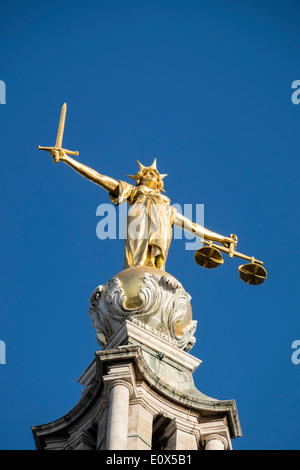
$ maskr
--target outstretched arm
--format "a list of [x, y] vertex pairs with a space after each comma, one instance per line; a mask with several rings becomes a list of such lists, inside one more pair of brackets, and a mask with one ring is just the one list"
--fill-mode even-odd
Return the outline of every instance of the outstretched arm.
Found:
[[69, 156], [63, 151], [56, 150], [50, 153], [53, 158], [55, 162], [62, 161], [69, 165], [71, 167], [77, 172], [84, 177], [105, 189], [114, 196], [118, 196], [118, 188], [119, 184], [117, 180], [107, 176], [99, 174], [98, 172], [87, 166], [77, 161]]
[[200, 225], [193, 222], [181, 214], [177, 212], [174, 219], [174, 224], [179, 227], [191, 233], [200, 238], [203, 238], [207, 240], [219, 242], [225, 246], [228, 247], [230, 243], [236, 244], [236, 240], [232, 239], [233, 238], [223, 236], [209, 230]]

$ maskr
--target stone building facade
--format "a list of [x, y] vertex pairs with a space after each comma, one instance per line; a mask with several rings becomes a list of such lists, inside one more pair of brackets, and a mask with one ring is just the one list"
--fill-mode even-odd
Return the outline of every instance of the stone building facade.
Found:
[[[59, 420], [32, 427], [37, 450], [44, 450], [166, 450], [232, 450], [232, 439], [242, 435], [235, 401], [214, 399], [205, 395], [194, 386], [193, 374], [202, 362], [189, 352], [194, 342], [195, 321], [191, 320], [190, 299], [180, 284], [173, 278], [152, 272], [145, 277], [138, 271], [142, 281], [133, 283], [139, 288], [137, 293], [121, 276], [95, 290], [91, 298], [90, 314], [102, 349], [96, 352], [93, 360], [78, 380], [83, 387], [81, 396], [74, 408]], [[142, 301], [139, 305], [136, 301], [136, 296]]]

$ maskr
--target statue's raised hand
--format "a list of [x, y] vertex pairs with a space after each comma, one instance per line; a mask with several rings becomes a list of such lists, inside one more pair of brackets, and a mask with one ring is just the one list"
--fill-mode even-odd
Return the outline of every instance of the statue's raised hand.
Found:
[[65, 152], [63, 150], [59, 150], [55, 149], [50, 151], [50, 155], [52, 156], [54, 163], [58, 163], [60, 161], [64, 161], [65, 157], [67, 156]]

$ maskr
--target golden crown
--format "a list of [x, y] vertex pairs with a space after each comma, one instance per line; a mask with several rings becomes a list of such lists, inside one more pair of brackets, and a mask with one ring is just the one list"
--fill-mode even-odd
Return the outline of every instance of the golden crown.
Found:
[[158, 189], [163, 190], [163, 182], [162, 180], [168, 175], [166, 174], [160, 174], [158, 170], [157, 169], [157, 163], [156, 158], [155, 158], [151, 166], [145, 166], [137, 160], [137, 162], [139, 166], [139, 170], [137, 174], [135, 175], [125, 175], [128, 177], [133, 178], [136, 182], [137, 185], [141, 184], [144, 176], [147, 172], [152, 171], [154, 170], [158, 177]]

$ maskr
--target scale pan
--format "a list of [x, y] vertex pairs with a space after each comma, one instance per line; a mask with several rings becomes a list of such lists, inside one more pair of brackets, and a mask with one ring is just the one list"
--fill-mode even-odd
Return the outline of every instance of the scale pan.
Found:
[[205, 246], [196, 251], [194, 258], [195, 258], [196, 263], [202, 267], [209, 269], [217, 267], [223, 264], [224, 261], [220, 252], [220, 251], [213, 247]]
[[257, 285], [262, 283], [266, 280], [267, 276], [267, 272], [264, 267], [258, 264], [254, 263], [249, 263], [239, 266], [239, 274], [241, 279], [246, 283], [252, 285]]

